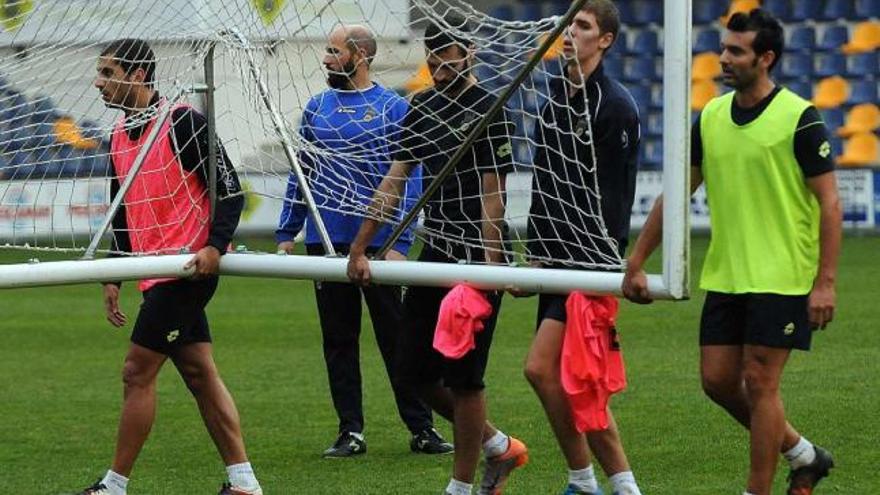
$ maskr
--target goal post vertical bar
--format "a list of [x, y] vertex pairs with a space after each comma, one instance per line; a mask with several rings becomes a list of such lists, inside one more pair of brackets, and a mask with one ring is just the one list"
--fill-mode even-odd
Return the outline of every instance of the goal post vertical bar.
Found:
[[690, 214], [690, 162], [689, 133], [690, 127], [692, 4], [692, 0], [664, 0], [663, 119], [664, 134], [663, 139], [663, 241], [662, 245], [664, 286], [672, 298], [681, 299], [689, 297]]

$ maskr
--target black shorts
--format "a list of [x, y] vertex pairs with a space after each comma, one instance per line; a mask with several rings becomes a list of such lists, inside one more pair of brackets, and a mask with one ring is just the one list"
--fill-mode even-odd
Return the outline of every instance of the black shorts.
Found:
[[700, 345], [757, 345], [769, 347], [809, 350], [811, 342], [812, 332], [808, 320], [808, 295], [796, 296], [762, 293], [731, 294], [715, 292], [708, 292], [703, 307], [700, 332]]
[[541, 323], [544, 319], [551, 319], [565, 323], [567, 320], [566, 304], [568, 295], [552, 294], [540, 294], [539, 298], [537, 315], [536, 328], [540, 327]]
[[204, 309], [215, 292], [218, 282], [218, 276], [206, 279], [197, 281], [184, 279], [157, 284], [143, 293], [143, 301], [134, 326], [131, 337], [132, 342], [159, 353], [170, 355], [178, 348], [187, 344], [201, 342], [212, 342], [208, 324]]
[[[492, 293], [488, 297], [493, 309], [492, 315], [484, 321], [484, 329], [475, 334], [475, 348], [458, 360], [449, 359], [433, 348], [433, 339], [442, 300], [450, 290], [446, 288], [415, 286], [407, 289], [403, 300], [404, 312], [403, 326], [400, 335], [397, 356], [397, 372], [398, 380], [409, 386], [440, 382], [445, 386], [453, 389], [472, 390], [482, 390], [485, 386], [483, 379], [488, 361], [489, 351], [502, 298], [500, 293]], [[444, 262], [451, 261], [444, 255], [426, 246], [419, 257], [419, 261]]]

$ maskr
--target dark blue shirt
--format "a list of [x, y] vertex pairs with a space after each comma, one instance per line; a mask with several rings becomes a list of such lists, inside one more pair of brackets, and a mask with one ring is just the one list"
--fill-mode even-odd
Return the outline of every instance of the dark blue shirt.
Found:
[[[554, 259], [553, 265], [560, 264], [618, 265], [627, 245], [632, 205], [634, 200], [640, 138], [638, 107], [627, 89], [620, 83], [604, 75], [601, 63], [582, 87], [572, 92], [572, 85], [566, 77], [553, 81], [548, 101], [543, 107], [535, 130], [536, 152], [533, 172], [532, 199], [529, 218], [528, 247], [530, 256]], [[585, 95], [590, 109], [585, 108]]]
[[[408, 102], [394, 92], [375, 83], [371, 88], [360, 91], [329, 89], [310, 99], [302, 116], [300, 134], [312, 146], [303, 150], [299, 155], [303, 166], [307, 172], [312, 193], [331, 240], [334, 244], [350, 244], [358, 232], [366, 206], [389, 169], [391, 158], [397, 150], [401, 124], [409, 108]], [[301, 199], [296, 177], [291, 174], [276, 236], [278, 242], [293, 240], [306, 222], [307, 208]], [[399, 209], [399, 219], [411, 208], [421, 193], [421, 168], [417, 167], [406, 184], [405, 194]], [[394, 249], [404, 254], [408, 252], [413, 240], [413, 227], [409, 227], [395, 244]], [[309, 221], [306, 226], [306, 244], [320, 244], [321, 240], [314, 222]], [[393, 226], [385, 225], [373, 240], [372, 246], [380, 246], [387, 238]]]

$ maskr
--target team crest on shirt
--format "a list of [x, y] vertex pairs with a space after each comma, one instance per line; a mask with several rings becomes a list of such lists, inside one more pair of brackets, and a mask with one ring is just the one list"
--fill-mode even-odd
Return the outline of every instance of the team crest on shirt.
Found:
[[377, 112], [371, 107], [369, 107], [365, 112], [363, 118], [363, 122], [369, 122], [371, 121], [378, 116]]
[[588, 123], [586, 119], [582, 119], [577, 122], [574, 130], [575, 136], [579, 138], [583, 136], [587, 131]]
[[625, 129], [624, 131], [623, 129], [621, 136], [621, 147], [624, 149], [628, 148], [629, 142], [628, 134]]

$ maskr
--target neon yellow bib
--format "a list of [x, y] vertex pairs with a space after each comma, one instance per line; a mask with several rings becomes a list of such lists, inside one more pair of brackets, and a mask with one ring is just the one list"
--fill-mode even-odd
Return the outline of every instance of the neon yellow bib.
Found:
[[811, 104], [783, 87], [758, 118], [743, 126], [736, 125], [731, 118], [733, 91], [713, 100], [702, 111], [700, 126], [703, 148], [702, 172], [707, 190], [711, 227], [711, 241], [702, 272], [701, 287], [706, 290], [728, 293], [772, 293], [790, 295], [803, 295], [810, 292], [818, 268], [819, 238], [819, 206], [815, 197], [805, 184], [805, 179], [794, 154], [794, 136], [800, 116]]

